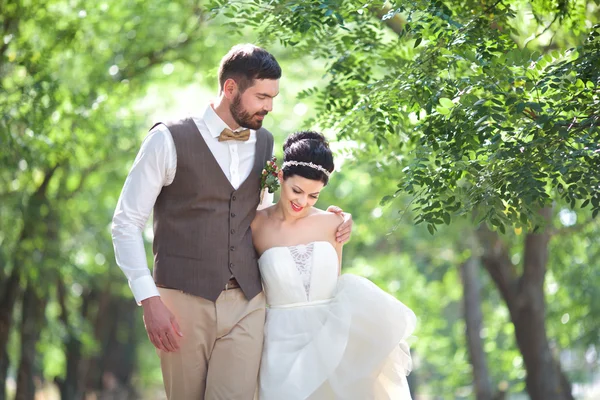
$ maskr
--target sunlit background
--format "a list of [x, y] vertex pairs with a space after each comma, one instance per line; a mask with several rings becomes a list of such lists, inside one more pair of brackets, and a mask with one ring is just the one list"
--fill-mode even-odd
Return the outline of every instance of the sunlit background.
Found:
[[[227, 25], [228, 15], [209, 20], [202, 6], [190, 1], [118, 1], [95, 2], [50, 0], [37, 2], [21, 0], [0, 3], [0, 138], [0, 399], [12, 399], [19, 390], [23, 399], [164, 399], [159, 360], [144, 330], [141, 309], [135, 304], [125, 278], [115, 263], [110, 234], [111, 219], [123, 182], [145, 135], [154, 122], [200, 113], [210, 99], [217, 94], [217, 71], [219, 60], [234, 43], [259, 41], [258, 31], [248, 25], [238, 35]], [[354, 215], [353, 237], [344, 250], [344, 271], [368, 277], [414, 310], [419, 320], [411, 345], [415, 368], [409, 378], [415, 399], [476, 399], [466, 328], [469, 310], [476, 309], [481, 315], [480, 338], [490, 385], [497, 399], [527, 399], [525, 361], [515, 339], [515, 327], [500, 292], [478, 258], [477, 226], [468, 217], [456, 218], [431, 235], [424, 224], [415, 225], [411, 197], [401, 193], [391, 202], [381, 203], [384, 196], [396, 193], [395, 167], [361, 155], [369, 143], [338, 137], [335, 128], [312, 121], [320, 109], [317, 96], [298, 96], [301, 92], [328, 84], [327, 67], [333, 60], [319, 59], [274, 41], [266, 45], [282, 65], [283, 76], [273, 112], [265, 119], [265, 125], [275, 136], [275, 154], [281, 160], [283, 139], [293, 131], [306, 128], [319, 129], [327, 135], [336, 154], [336, 171], [317, 206], [337, 205]], [[546, 277], [544, 283], [546, 332], [552, 353], [566, 374], [576, 399], [600, 399], [599, 354], [600, 299], [599, 226], [590, 212], [557, 203], [553, 210]], [[514, 32], [519, 41], [562, 50], [565, 26], [540, 33], [527, 2], [513, 1], [521, 31]], [[523, 264], [525, 233], [522, 228], [508, 228], [500, 241], [516, 271]], [[580, 29], [589, 29], [600, 17], [599, 5], [590, 1]], [[143, 233], [151, 266], [151, 222]], [[465, 281], [475, 285], [477, 297], [465, 297]], [[397, 157], [411, 158], [410, 152]]]

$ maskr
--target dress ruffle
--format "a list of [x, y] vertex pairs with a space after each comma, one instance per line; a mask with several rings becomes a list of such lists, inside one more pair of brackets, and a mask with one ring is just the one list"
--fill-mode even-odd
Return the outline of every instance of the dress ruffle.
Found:
[[319, 400], [340, 399], [347, 400], [388, 399], [398, 400], [411, 399], [406, 378], [411, 369], [411, 358], [406, 340], [415, 329], [416, 317], [409, 308], [368, 280], [354, 275], [346, 274], [339, 278], [332, 300], [287, 305], [269, 308], [265, 330], [265, 345], [261, 366], [259, 400]]

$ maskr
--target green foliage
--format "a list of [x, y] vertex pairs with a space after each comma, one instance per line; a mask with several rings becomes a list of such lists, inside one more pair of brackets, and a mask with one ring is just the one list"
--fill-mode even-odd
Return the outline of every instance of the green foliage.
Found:
[[[340, 138], [352, 139], [365, 144], [363, 156], [394, 167], [397, 189], [391, 196], [407, 192], [415, 197], [416, 223], [426, 223], [431, 233], [457, 216], [470, 214], [505, 233], [507, 226], [521, 226], [532, 230], [538, 223], [537, 210], [560, 197], [572, 207], [590, 205], [596, 214], [600, 211], [599, 170], [600, 162], [599, 131], [600, 77], [597, 66], [600, 61], [600, 25], [582, 30], [594, 20], [594, 5], [579, 1], [552, 3], [538, 1], [527, 5], [519, 1], [490, 3], [414, 1], [385, 5], [381, 2], [293, 1], [256, 2], [227, 4], [217, 1], [211, 3], [214, 10], [230, 14], [232, 24], [249, 24], [257, 27], [265, 41], [277, 41], [327, 61], [327, 85], [304, 92], [305, 96], [316, 94], [321, 112], [316, 121], [335, 130]], [[565, 47], [553, 51], [538, 44], [539, 50], [521, 46], [519, 36], [522, 28], [517, 10], [530, 8], [536, 19], [528, 27], [535, 35], [547, 20], [562, 23], [554, 25]], [[565, 31], [570, 26], [578, 26], [577, 30]]]
[[[218, 60], [237, 41], [251, 41], [256, 36], [274, 52], [283, 67], [282, 94], [266, 125], [276, 136], [276, 153], [280, 155], [282, 138], [299, 127], [304, 113], [315, 117], [305, 124], [332, 132], [340, 138], [335, 174], [321, 197], [320, 206], [338, 205], [355, 214], [353, 238], [344, 251], [344, 269], [369, 277], [415, 310], [420, 320], [414, 347], [419, 392], [464, 399], [470, 396], [469, 360], [466, 354], [458, 267], [470, 254], [464, 243], [473, 230], [466, 217], [475, 214], [503, 231], [514, 258], [520, 258], [522, 235], [508, 226], [533, 227], [533, 211], [552, 200], [577, 208], [578, 222], [552, 242], [547, 290], [548, 331], [557, 348], [583, 352], [598, 341], [597, 245], [590, 238], [597, 234], [597, 225], [587, 223], [598, 209], [598, 38], [596, 6], [582, 2], [410, 2], [387, 7], [381, 2], [331, 1], [209, 2], [206, 7], [225, 14], [212, 20], [195, 1], [159, 1], [98, 3], [46, 0], [33, 7], [26, 1], [0, 2], [0, 147], [0, 295], [10, 271], [22, 267], [22, 286], [31, 281], [47, 296], [46, 323], [38, 344], [40, 370], [46, 379], [65, 378], [69, 340], [79, 340], [84, 358], [97, 361], [108, 349], [102, 326], [114, 316], [103, 310], [101, 304], [132, 295], [114, 261], [108, 228], [122, 183], [148, 126], [148, 116], [180, 111], [188, 85], [215, 92]], [[488, 278], [483, 277], [484, 344], [494, 382], [507, 381], [511, 392], [523, 391], [524, 369], [505, 306]], [[137, 369], [133, 383], [147, 389], [142, 398], [160, 397], [160, 373], [154, 349], [146, 339], [139, 311], [136, 324], [118, 326], [121, 343], [132, 328], [137, 338]], [[9, 349], [13, 372], [19, 357], [19, 331], [13, 328]], [[20, 320], [20, 304], [15, 305], [14, 320]]]
[[[502, 233], [516, 274], [523, 273], [523, 236], [542, 225], [538, 211], [551, 203], [589, 210], [590, 219], [596, 216], [599, 208], [600, 144], [598, 107], [600, 99], [598, 4], [586, 1], [510, 1], [381, 2], [331, 1], [209, 2], [213, 15], [224, 14], [230, 27], [253, 26], [265, 44], [279, 43], [303, 55], [307, 54], [325, 63], [325, 83], [302, 91], [300, 99], [314, 99], [320, 113], [307, 123], [333, 132], [362, 165], [359, 173], [351, 174], [337, 189], [332, 200], [350, 210], [374, 210], [367, 222], [355, 228], [356, 247], [350, 245], [345, 258], [399, 251], [393, 247], [407, 244], [397, 240], [404, 230], [432, 254], [441, 250], [416, 233], [437, 233], [436, 244], [448, 232], [448, 249], [461, 254], [472, 228], [466, 220], [485, 223]], [[522, 357], [515, 351], [514, 332], [504, 301], [487, 281], [483, 304], [486, 334], [484, 344], [494, 383], [507, 382], [511, 392], [523, 391], [525, 371]], [[387, 289], [390, 281], [406, 278], [419, 291], [438, 293], [435, 283], [450, 270], [430, 261], [416, 263], [428, 281], [426, 288], [415, 283], [401, 266], [389, 267], [383, 259], [375, 256], [366, 263], [377, 267], [357, 270], [371, 276]], [[589, 324], [556, 324], [549, 319], [550, 338], [562, 338], [560, 347], [585, 348], [590, 342], [573, 341], [571, 328], [587, 335], [597, 330], [593, 307], [577, 307], [579, 319], [587, 316]], [[432, 380], [440, 367], [435, 361], [438, 354], [448, 363], [450, 348], [424, 341], [439, 352], [424, 350]], [[445, 322], [429, 318], [422, 326], [433, 338], [452, 337], [454, 343], [461, 343], [461, 335], [453, 336], [441, 328]], [[463, 383], [446, 370], [446, 380], [432, 393], [448, 393]], [[568, 309], [570, 301], [550, 296], [557, 303], [550, 305], [549, 318]], [[569, 271], [569, 261], [565, 256], [553, 259], [547, 267], [561, 271]], [[551, 243], [553, 253], [566, 254], [558, 239]], [[409, 303], [423, 314], [426, 301]], [[396, 218], [393, 233], [381, 227]], [[376, 176], [387, 184], [375, 186], [370, 176]], [[588, 301], [594, 291], [590, 290], [577, 301]], [[457, 331], [462, 331], [456, 315], [451, 320]], [[416, 229], [406, 221], [411, 217], [423, 230]], [[454, 267], [465, 259], [457, 256], [450, 262]], [[358, 190], [365, 182], [372, 190], [366, 193]], [[414, 296], [413, 291], [398, 294], [401, 299]], [[414, 254], [415, 248], [402, 247], [402, 253]], [[389, 232], [391, 245], [380, 238]], [[595, 266], [584, 269], [592, 277]], [[586, 236], [574, 233], [573, 242]], [[567, 291], [578, 290], [574, 283]], [[374, 204], [371, 196], [382, 200]], [[461, 369], [460, 362], [451, 366]]]
[[[6, 277], [15, 271], [20, 276], [23, 289], [28, 284], [49, 300], [39, 345], [41, 374], [49, 379], [65, 377], [70, 348], [75, 341], [80, 345], [81, 357], [89, 360], [102, 355], [106, 332], [97, 327], [109, 316], [97, 317], [107, 296], [131, 298], [125, 279], [115, 264], [110, 236], [110, 222], [127, 169], [147, 128], [146, 110], [140, 111], [139, 104], [151, 79], [155, 82], [170, 76], [178, 62], [200, 63], [202, 53], [208, 53], [202, 32], [202, 13], [196, 2], [178, 1], [167, 4], [161, 1], [94, 4], [48, 0], [31, 5], [29, 1], [1, 2], [0, 33], [0, 170], [0, 295], [7, 290]], [[9, 347], [13, 371], [20, 361], [14, 345]], [[18, 321], [19, 303], [14, 306], [13, 320]], [[12, 334], [11, 344], [20, 339], [17, 334]]]
[[598, 233], [598, 225], [597, 220], [592, 220], [589, 210], [578, 210], [578, 213], [564, 209], [559, 212], [559, 216], [572, 218], [585, 219], [574, 225], [565, 227], [557, 233], [549, 259], [551, 271], [546, 282], [546, 291], [548, 298], [548, 330], [552, 337], [556, 338], [557, 345], [562, 348], [569, 348], [580, 347], [585, 349], [600, 342], [600, 290], [595, 282], [600, 278], [599, 251], [598, 246], [593, 242]]

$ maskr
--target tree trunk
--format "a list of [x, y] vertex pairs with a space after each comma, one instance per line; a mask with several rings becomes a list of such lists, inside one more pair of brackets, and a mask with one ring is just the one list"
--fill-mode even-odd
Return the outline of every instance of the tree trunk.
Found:
[[526, 388], [532, 400], [573, 400], [570, 384], [551, 352], [545, 328], [545, 300], [543, 288], [546, 270], [551, 212], [548, 207], [540, 211], [547, 223], [538, 233], [527, 234], [525, 238], [523, 271], [520, 276], [511, 262], [508, 250], [496, 232], [492, 232], [483, 225], [479, 230], [479, 237], [483, 247], [482, 261], [499, 290], [508, 307], [511, 319], [514, 325], [517, 344], [523, 357], [526, 373]]
[[[57, 296], [61, 309], [61, 319], [67, 332], [67, 336], [65, 348], [66, 356], [66, 374], [64, 379], [57, 379], [56, 382], [60, 390], [61, 396], [61, 400], [77, 400], [83, 398], [83, 379], [86, 369], [83, 364], [82, 355], [82, 344], [78, 336], [69, 323], [68, 312], [66, 304], [66, 289], [63, 281], [59, 278], [57, 281]], [[80, 312], [82, 319], [87, 319], [88, 315], [88, 297], [84, 294], [83, 303]]]
[[519, 282], [518, 295], [510, 312], [515, 326], [515, 333], [527, 371], [526, 385], [532, 399], [573, 399], [570, 385], [559, 365], [552, 355], [546, 333], [545, 322], [545, 306], [544, 283], [546, 269], [549, 239], [548, 228], [541, 233], [527, 235], [525, 239], [524, 262], [524, 272]]
[[81, 354], [82, 344], [78, 339], [70, 335], [65, 347], [67, 362], [65, 380], [58, 382], [61, 395], [61, 400], [77, 400], [83, 398], [83, 391], [82, 387], [83, 382], [79, 367], [81, 363]]
[[[2, 346], [0, 349], [0, 400], [6, 400], [6, 395], [5, 384], [7, 376], [7, 372], [10, 364], [6, 346]], [[0, 299], [4, 298], [4, 293], [5, 286], [8, 280], [6, 273], [7, 273], [7, 268], [6, 261], [2, 252], [0, 252]], [[0, 328], [1, 331], [4, 328]], [[1, 318], [3, 319], [7, 317]]]
[[[7, 349], [7, 345], [12, 325], [14, 308], [18, 298], [22, 291], [20, 283], [21, 277], [21, 271], [24, 267], [24, 264], [30, 262], [31, 255], [27, 251], [23, 249], [23, 245], [35, 235], [36, 230], [39, 226], [41, 206], [47, 202], [46, 194], [48, 186], [58, 167], [58, 164], [45, 173], [43, 181], [31, 197], [24, 216], [24, 224], [15, 247], [15, 251], [12, 257], [12, 268], [10, 276], [4, 284], [0, 301], [0, 350]], [[0, 365], [0, 396], [6, 396], [6, 376], [9, 365], [8, 360], [4, 360]]]
[[15, 400], [33, 400], [35, 396], [35, 387], [34, 376], [39, 375], [35, 365], [36, 351], [36, 345], [40, 335], [40, 332], [44, 324], [45, 311], [47, 300], [42, 297], [36, 290], [36, 288], [29, 283], [23, 297], [22, 323], [21, 326], [21, 359], [17, 375], [17, 388]]
[[5, 388], [6, 382], [8, 369], [10, 364], [10, 359], [9, 359], [6, 347], [0, 350], [1, 357], [0, 358], [0, 400], [7, 400], [6, 386]]
[[20, 280], [20, 274], [18, 268], [14, 267], [5, 285], [2, 298], [0, 300], [0, 349], [2, 356], [0, 364], [0, 399], [3, 400], [6, 398], [6, 382], [8, 370], [10, 365], [7, 352], [9, 337], [13, 320], [13, 310], [21, 291]]
[[[129, 299], [117, 297], [110, 297], [110, 301], [106, 306], [105, 312], [99, 313], [103, 307], [98, 307], [99, 311], [96, 320], [96, 340], [104, 346], [100, 355], [89, 363], [94, 366], [89, 370], [86, 387], [95, 390], [101, 390], [105, 389], [103, 380], [114, 380], [118, 387], [130, 389], [135, 363], [135, 352], [137, 340], [136, 319], [137, 305]], [[103, 304], [110, 292], [100, 293], [99, 303]], [[107, 319], [107, 315], [112, 316]]]
[[466, 262], [461, 265], [461, 275], [463, 287], [463, 309], [466, 326], [466, 332], [467, 346], [472, 367], [476, 398], [478, 400], [493, 400], [493, 390], [487, 366], [486, 356], [484, 350], [480, 334], [482, 327], [483, 316], [481, 309], [481, 303], [480, 288], [478, 276], [478, 271], [479, 265], [477, 257], [473, 254]]

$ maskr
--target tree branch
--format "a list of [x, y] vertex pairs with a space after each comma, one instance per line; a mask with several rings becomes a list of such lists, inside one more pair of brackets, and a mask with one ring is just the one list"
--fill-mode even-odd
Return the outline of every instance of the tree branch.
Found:
[[518, 276], [510, 259], [508, 250], [503, 242], [500, 238], [497, 232], [491, 231], [485, 224], [481, 224], [477, 232], [478, 239], [483, 249], [483, 253], [481, 259], [484, 266], [498, 287], [509, 308], [513, 306], [517, 293]]
[[196, 38], [194, 34], [198, 32], [201, 25], [202, 17], [202, 9], [196, 5], [193, 8], [193, 13], [197, 18], [194, 20], [198, 22], [195, 24], [190, 23], [189, 30], [187, 30], [188, 26], [182, 27], [182, 32], [184, 32], [186, 36], [185, 40], [172, 42], [167, 44], [162, 48], [158, 50], [153, 50], [143, 54], [137, 55], [136, 58], [139, 59], [148, 58], [149, 62], [147, 65], [139, 68], [132, 68], [123, 70], [122, 77], [130, 80], [148, 70], [152, 67], [164, 61], [165, 61], [165, 54], [173, 50], [182, 49], [193, 43]]
[[104, 164], [106, 160], [101, 160], [89, 166], [81, 172], [81, 176], [77, 185], [73, 190], [69, 191], [65, 191], [64, 194], [59, 194], [59, 198], [67, 200], [72, 199], [83, 187], [87, 179], [91, 174], [99, 169]]
[[[5, 16], [5, 18], [2, 29], [2, 37], [7, 36], [11, 31], [15, 33], [19, 24], [19, 19]], [[4, 55], [11, 41], [7, 41], [6, 43], [2, 42], [2, 47], [0, 47], [0, 57]]]
[[597, 225], [598, 221], [597, 219], [589, 219], [581, 223], [570, 226], [565, 226], [558, 228], [552, 228], [550, 231], [550, 237], [557, 236], [572, 235], [583, 231], [587, 228], [593, 225]]
[[481, 303], [480, 284], [478, 275], [479, 267], [479, 261], [477, 255], [470, 255], [472, 256], [461, 265], [460, 270], [463, 287], [463, 297], [464, 317], [466, 328], [466, 339], [469, 356], [472, 366], [476, 399], [491, 399], [493, 390], [487, 364], [486, 356], [480, 334], [483, 324], [483, 317], [481, 307]]
[[406, 21], [398, 12], [392, 17], [384, 20], [383, 17], [393, 10], [391, 6], [386, 2], [383, 7], [379, 8], [372, 8], [371, 11], [375, 13], [379, 20], [389, 27], [395, 33], [400, 36], [403, 32]]
[[551, 26], [556, 22], [559, 17], [560, 14], [557, 13], [553, 19], [543, 30], [543, 31], [535, 36], [536, 40], [538, 38], [550, 29]]
[[539, 211], [546, 223], [547, 224], [539, 229], [543, 230], [539, 233], [530, 233], [526, 235], [525, 240], [523, 270], [523, 274], [520, 279], [519, 286], [522, 291], [523, 286], [534, 285], [543, 285], [546, 269], [547, 260], [548, 244], [550, 237], [551, 218], [552, 210], [550, 207], [546, 207]]
[[495, 9], [497, 5], [498, 5], [503, 1], [501, 0], [497, 0], [496, 2], [488, 7], [484, 10], [484, 14], [486, 14]]

